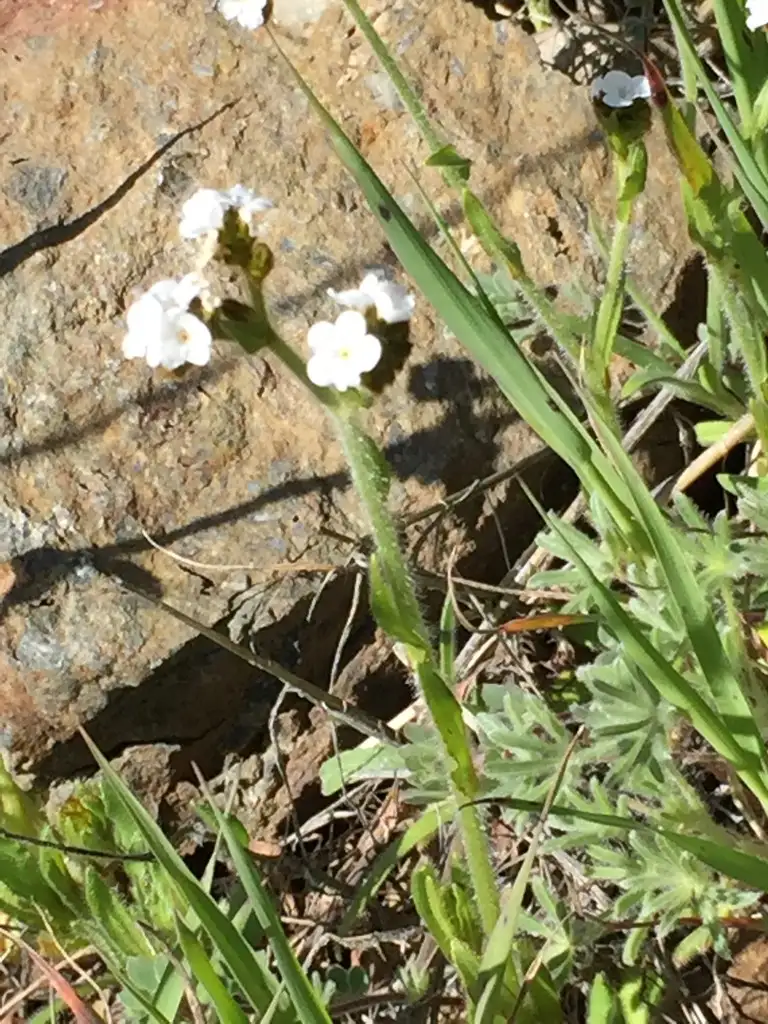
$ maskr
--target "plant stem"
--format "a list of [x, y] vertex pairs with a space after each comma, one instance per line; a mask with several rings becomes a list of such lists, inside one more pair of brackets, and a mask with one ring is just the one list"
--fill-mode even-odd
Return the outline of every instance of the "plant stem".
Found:
[[616, 220], [608, 262], [605, 287], [598, 310], [589, 357], [589, 377], [594, 399], [606, 422], [616, 434], [620, 436], [620, 429], [614, 406], [610, 398], [610, 382], [609, 367], [622, 314], [624, 298], [624, 269], [626, 252], [629, 243], [632, 207], [632, 201], [619, 201]]
[[[593, 340], [594, 361], [597, 373], [603, 381], [606, 377], [623, 306], [623, 285], [625, 257], [629, 241], [631, 216], [631, 204], [620, 204], [619, 210], [612, 240], [607, 270], [605, 287], [598, 311]], [[630, 209], [621, 209], [622, 205], [627, 205]]]
[[376, 546], [377, 563], [396, 615], [398, 639], [404, 639], [428, 709], [443, 743], [447, 763], [456, 765], [451, 776], [454, 797], [461, 808], [458, 816], [470, 875], [484, 930], [489, 935], [499, 915], [499, 897], [488, 845], [476, 807], [468, 803], [477, 797], [478, 784], [460, 705], [453, 692], [439, 672], [429, 635], [400, 543], [397, 525], [388, 505], [389, 469], [380, 451], [359, 424], [356, 405], [331, 389], [317, 388], [307, 377], [304, 362], [290, 346], [273, 332], [269, 347], [288, 369], [325, 407], [334, 424], [346, 455], [353, 483], [365, 511]]
[[484, 929], [488, 935], [497, 921], [499, 910], [498, 893], [486, 837], [476, 808], [469, 803], [477, 794], [477, 781], [459, 703], [439, 671], [406, 561], [401, 548], [395, 520], [388, 506], [379, 453], [358, 423], [355, 410], [344, 410], [332, 416], [348, 459], [353, 482], [366, 512], [375, 541], [382, 574], [392, 595], [406, 634], [414, 638], [409, 648], [415, 647], [414, 667], [428, 709], [444, 743], [446, 758], [458, 764], [452, 776], [455, 797], [461, 805], [459, 820], [467, 863]]

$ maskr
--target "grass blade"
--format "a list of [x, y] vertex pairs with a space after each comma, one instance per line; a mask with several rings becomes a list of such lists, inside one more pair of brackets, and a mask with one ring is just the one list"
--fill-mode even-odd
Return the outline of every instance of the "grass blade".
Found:
[[178, 919], [177, 928], [179, 942], [187, 962], [191, 974], [206, 990], [215, 1008], [220, 1024], [248, 1024], [248, 1018], [235, 1001], [218, 975], [197, 936]]
[[254, 914], [263, 931], [284, 983], [302, 1024], [330, 1024], [331, 1019], [318, 994], [300, 965], [289, 943], [276, 910], [260, 879], [252, 860], [237, 838], [230, 823], [213, 801], [202, 776], [198, 772], [198, 780], [202, 791], [208, 800], [235, 867], [239, 880], [242, 885]]
[[[548, 814], [562, 783], [568, 761], [580, 740], [582, 730], [578, 730], [570, 742], [551, 785], [524, 860], [511, 888], [504, 893], [501, 913], [497, 924], [489, 938], [480, 964], [480, 980], [485, 983], [482, 995], [478, 1001], [475, 1024], [492, 1024], [495, 1018], [504, 1008], [499, 1001], [505, 975], [513, 962], [513, 948], [519, 925], [523, 902], [542, 838]], [[517, 1002], [518, 1009], [525, 996], [524, 988]]]
[[[768, 180], [758, 166], [753, 155], [713, 86], [695, 48], [685, 21], [679, 0], [664, 0], [665, 9], [675, 32], [677, 43], [689, 64], [695, 68], [698, 82], [705, 94], [730, 145], [735, 158], [734, 173], [745, 195], [753, 207], [764, 227], [768, 227]], [[667, 102], [672, 102], [668, 95]]]
[[[86, 733], [81, 729], [81, 734], [102, 771], [106, 783], [139, 828], [148, 847], [154, 855], [183, 904], [188, 906], [197, 918], [220, 954], [227, 969], [252, 1007], [259, 1015], [263, 1014], [272, 1001], [276, 981], [265, 972], [255, 953], [187, 868], [159, 827], [143, 806], [125, 785]], [[293, 1017], [284, 1014], [280, 1020], [285, 1024], [293, 1021]]]
[[[554, 804], [549, 810], [550, 818], [573, 819], [625, 831], [645, 832], [661, 836], [682, 850], [691, 853], [714, 870], [761, 892], [765, 890], [765, 881], [768, 876], [768, 849], [765, 855], [745, 851], [711, 839], [686, 834], [642, 820], [619, 815], [588, 811]], [[509, 797], [493, 797], [486, 800], [523, 811], [539, 813], [543, 810], [543, 802]]]
[[608, 461], [565, 401], [528, 360], [507, 331], [484, 308], [482, 302], [470, 293], [420, 235], [375, 173], [347, 137], [279, 47], [273, 36], [274, 44], [290, 68], [311, 106], [328, 130], [333, 147], [362, 190], [387, 239], [406, 271], [447, 325], [478, 362], [495, 380], [512, 405], [548, 445], [578, 473], [587, 491], [599, 494], [621, 528], [630, 537], [634, 526], [624, 502], [624, 486]]

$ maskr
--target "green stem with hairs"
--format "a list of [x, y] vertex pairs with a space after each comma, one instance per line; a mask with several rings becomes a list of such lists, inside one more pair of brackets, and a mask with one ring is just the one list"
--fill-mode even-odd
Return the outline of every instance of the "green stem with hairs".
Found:
[[624, 273], [625, 261], [630, 235], [632, 202], [620, 203], [612, 240], [607, 269], [605, 287], [598, 310], [593, 337], [590, 358], [593, 394], [607, 422], [615, 432], [619, 433], [616, 411], [610, 399], [610, 382], [609, 367], [622, 314], [624, 299]]
[[470, 803], [478, 797], [479, 786], [460, 704], [451, 687], [440, 672], [402, 548], [396, 522], [387, 503], [391, 475], [383, 454], [359, 423], [360, 399], [359, 393], [340, 394], [334, 389], [319, 387], [308, 378], [304, 360], [273, 329], [266, 314], [260, 282], [250, 281], [253, 304], [253, 322], [237, 324], [231, 335], [250, 354], [267, 347], [326, 410], [334, 424], [348, 462], [352, 481], [366, 514], [375, 547], [369, 568], [371, 601], [376, 618], [391, 637], [405, 646], [409, 661], [443, 745], [446, 761], [449, 766], [453, 793], [460, 810], [458, 815], [469, 872], [484, 931], [490, 935], [499, 916], [499, 897], [487, 840], [476, 805]]
[[383, 603], [393, 615], [389, 631], [395, 638], [405, 644], [410, 662], [418, 680], [427, 707], [442, 740], [447, 761], [454, 764], [451, 777], [455, 797], [462, 806], [459, 819], [467, 862], [484, 930], [490, 934], [499, 916], [499, 898], [486, 837], [476, 806], [466, 804], [478, 795], [478, 783], [460, 705], [452, 689], [440, 673], [401, 545], [395, 520], [388, 506], [389, 471], [382, 455], [358, 422], [357, 410], [340, 404], [331, 414], [347, 458], [354, 486], [365, 511], [376, 546], [377, 564], [380, 580], [371, 575], [372, 599], [376, 599], [376, 588], [384, 592]]
[[390, 616], [385, 626], [392, 637], [404, 644], [427, 706], [442, 741], [447, 762], [453, 765], [451, 777], [454, 796], [461, 808], [458, 816], [470, 875], [484, 931], [489, 935], [499, 916], [499, 898], [487, 841], [477, 807], [469, 804], [478, 794], [478, 781], [460, 705], [453, 691], [440, 673], [409, 570], [401, 546], [397, 526], [388, 504], [389, 470], [383, 455], [359, 423], [359, 410], [353, 397], [341, 396], [331, 389], [319, 388], [308, 379], [304, 362], [292, 348], [273, 332], [268, 346], [285, 366], [325, 407], [335, 426], [349, 465], [352, 481], [365, 512], [376, 548], [371, 570], [372, 601], [385, 608]]

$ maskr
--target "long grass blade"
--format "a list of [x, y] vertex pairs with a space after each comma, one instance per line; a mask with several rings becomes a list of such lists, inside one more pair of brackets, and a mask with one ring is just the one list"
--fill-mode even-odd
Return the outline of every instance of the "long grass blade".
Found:
[[350, 141], [282, 51], [273, 36], [274, 44], [293, 72], [300, 87], [328, 131], [333, 147], [362, 190], [388, 241], [409, 275], [448, 326], [485, 370], [493, 376], [502, 391], [514, 407], [548, 445], [574, 469], [590, 493], [598, 493], [623, 531], [632, 535], [632, 521], [624, 504], [624, 486], [608, 461], [565, 401], [528, 360], [507, 331], [485, 310], [481, 301], [471, 294], [419, 234], [379, 178]]
[[[765, 881], [768, 876], [768, 849], [764, 855], [735, 848], [708, 838], [690, 835], [638, 819], [618, 815], [589, 811], [554, 804], [549, 810], [550, 819], [560, 818], [582, 821], [628, 832], [635, 831], [658, 835], [666, 839], [680, 849], [691, 853], [714, 870], [761, 892], [765, 890]], [[517, 810], [539, 813], [543, 810], [543, 802], [510, 797], [494, 797], [485, 799]]]
[[[112, 768], [84, 730], [81, 734], [102, 771], [106, 782], [119, 802], [131, 816], [141, 832], [148, 847], [154, 855], [183, 904], [191, 909], [218, 951], [226, 968], [256, 1013], [261, 1016], [271, 1003], [277, 982], [267, 974], [252, 949], [187, 868], [157, 824]], [[280, 1024], [292, 1024], [294, 1017], [283, 1014]]]
[[309, 979], [301, 967], [289, 943], [276, 910], [264, 887], [252, 861], [238, 839], [229, 821], [212, 800], [202, 777], [198, 772], [198, 780], [213, 812], [252, 910], [264, 933], [290, 998], [297, 1012], [301, 1024], [330, 1024], [331, 1019]]

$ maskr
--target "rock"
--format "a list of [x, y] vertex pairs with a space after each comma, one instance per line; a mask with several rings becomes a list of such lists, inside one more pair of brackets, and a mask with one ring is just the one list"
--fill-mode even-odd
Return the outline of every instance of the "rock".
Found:
[[[336, 440], [323, 415], [270, 358], [249, 360], [221, 344], [209, 366], [169, 377], [120, 358], [125, 309], [134, 295], [158, 279], [190, 269], [197, 250], [177, 235], [178, 205], [199, 185], [250, 184], [277, 204], [259, 225], [278, 262], [267, 288], [273, 312], [287, 339], [303, 349], [307, 323], [334, 312], [325, 288], [353, 286], [371, 266], [398, 272], [391, 252], [267, 35], [230, 26], [208, 5], [168, 0], [24, 5], [21, 12], [0, 0], [0, 26], [5, 24], [3, 162], [0, 168], [0, 305], [4, 317], [0, 343], [0, 557], [13, 577], [0, 623], [0, 729], [26, 767], [54, 775], [82, 769], [88, 761], [75, 727], [87, 722], [108, 754], [137, 743], [179, 743], [214, 760], [235, 747], [247, 754], [265, 727], [266, 681], [120, 585], [127, 577], [209, 624], [227, 619], [238, 593], [264, 594], [248, 612], [257, 622], [256, 644], [275, 644], [276, 656], [324, 684], [347, 610], [348, 580], [321, 598], [325, 635], [303, 621], [319, 577], [296, 568], [343, 564], [351, 548], [323, 530], [358, 538], [364, 530]], [[397, 0], [368, 7], [378, 29], [394, 47], [460, 151], [473, 160], [473, 183], [520, 246], [532, 275], [543, 284], [594, 281], [595, 261], [585, 236], [588, 207], [606, 219], [612, 206], [608, 166], [586, 91], [538, 65], [534, 43], [512, 24], [494, 24], [463, 0], [424, 5]], [[420, 301], [407, 364], [371, 412], [372, 431], [385, 442], [396, 475], [395, 500], [402, 510], [415, 510], [530, 452], [538, 443]], [[427, 154], [361, 38], [338, 5], [296, 5], [276, 0], [276, 29], [281, 44], [427, 233], [433, 228], [409, 173]], [[630, 257], [641, 283], [662, 302], [688, 252], [673, 166], [656, 132], [651, 139], [651, 175]], [[422, 176], [455, 224], [458, 210], [433, 170]], [[308, 19], [321, 16], [289, 31], [289, 9]], [[147, 534], [183, 558], [180, 562], [153, 548]], [[459, 526], [472, 533], [469, 512]]]
[[10, 176], [7, 186], [7, 194], [9, 198], [22, 206], [38, 222], [47, 215], [55, 204], [66, 181], [67, 171], [62, 168], [41, 166], [24, 162], [16, 167]]

